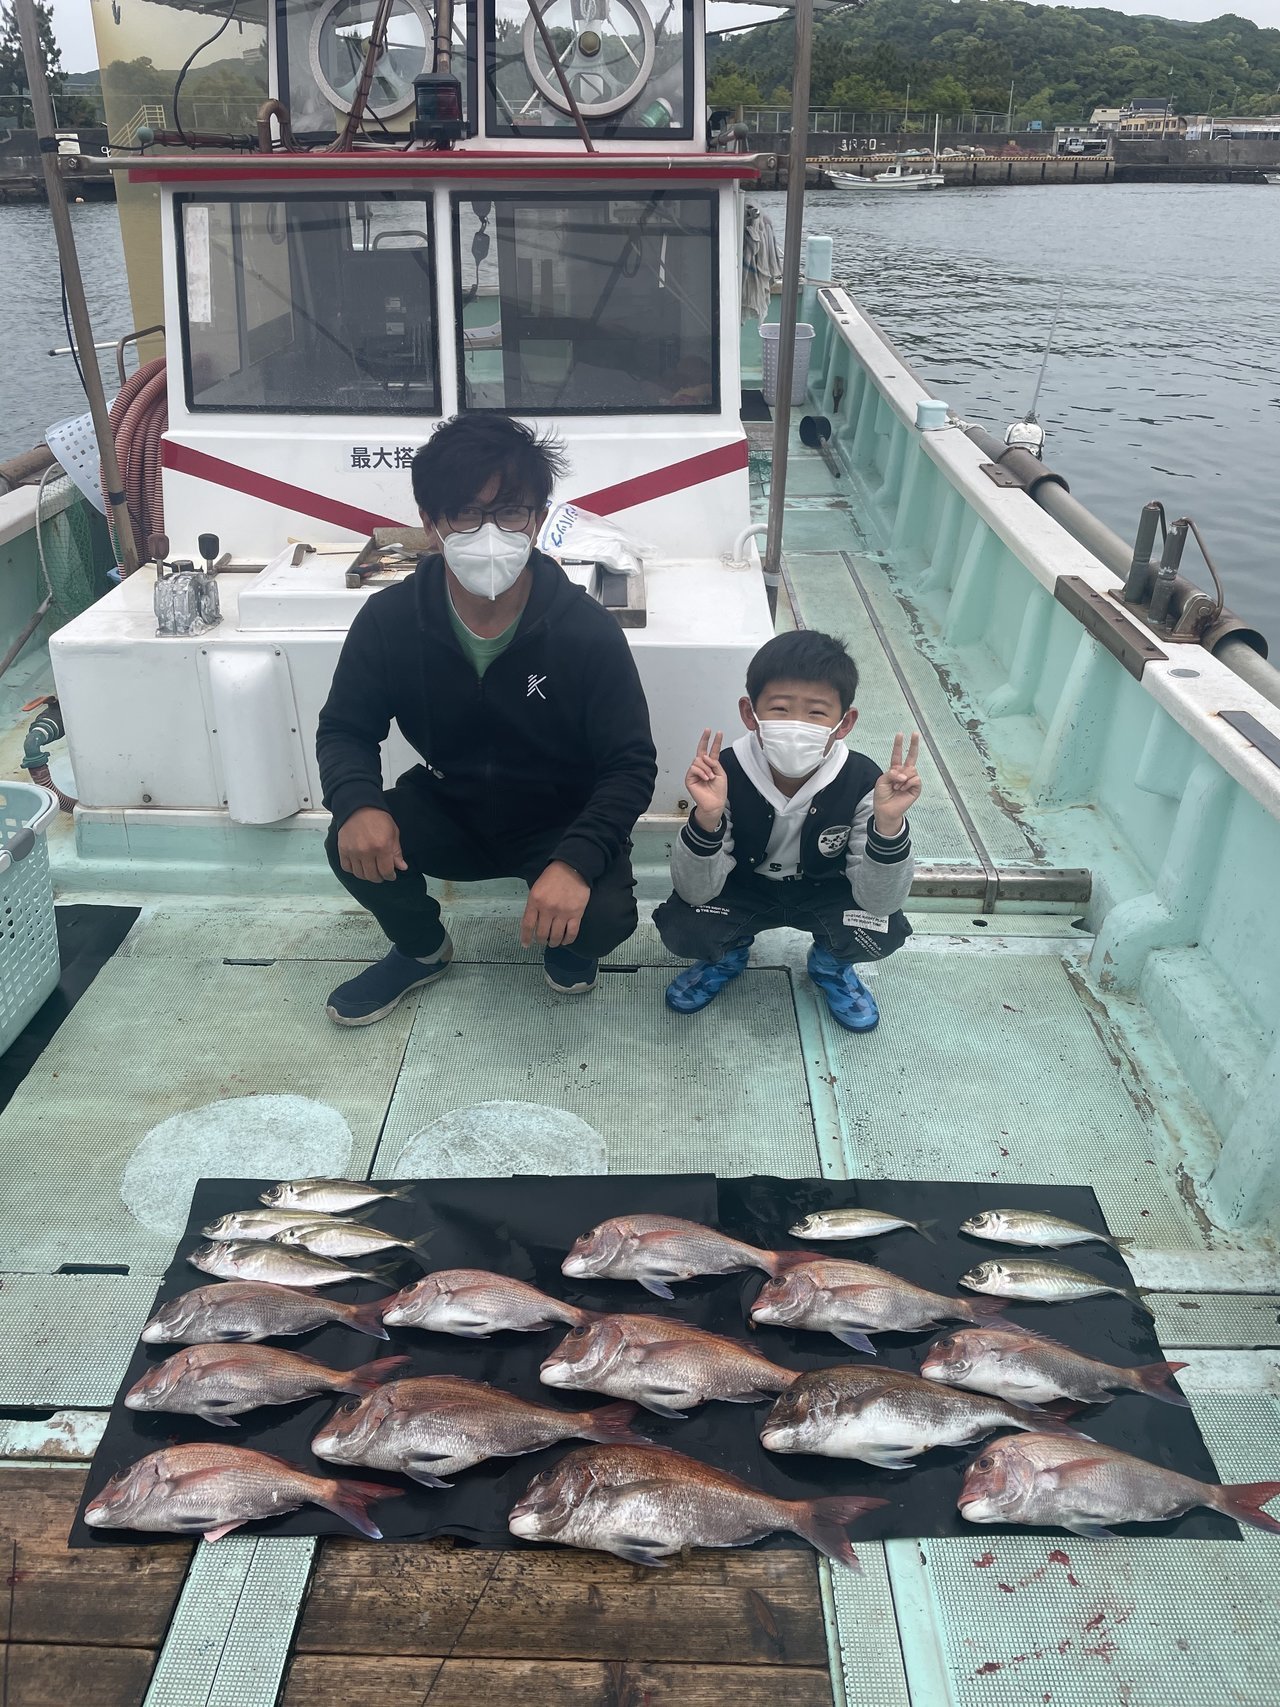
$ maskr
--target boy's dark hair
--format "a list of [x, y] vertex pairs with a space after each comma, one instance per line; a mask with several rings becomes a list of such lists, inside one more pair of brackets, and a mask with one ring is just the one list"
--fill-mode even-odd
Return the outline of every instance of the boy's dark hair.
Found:
[[771, 681], [794, 680], [822, 684], [830, 687], [838, 694], [842, 709], [847, 711], [854, 701], [858, 683], [858, 670], [842, 641], [824, 633], [811, 630], [798, 630], [777, 635], [760, 648], [747, 667], [746, 692], [754, 706]]
[[418, 507], [433, 521], [456, 512], [472, 502], [495, 473], [503, 480], [495, 502], [526, 503], [540, 510], [548, 503], [556, 479], [567, 472], [568, 464], [562, 443], [550, 435], [540, 438], [529, 426], [502, 414], [476, 413], [457, 416], [443, 423], [413, 457], [411, 471], [413, 494]]

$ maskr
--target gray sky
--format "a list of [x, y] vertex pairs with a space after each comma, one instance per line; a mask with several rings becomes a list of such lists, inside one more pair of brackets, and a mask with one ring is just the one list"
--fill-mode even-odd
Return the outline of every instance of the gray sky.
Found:
[[[1147, 14], [1194, 21], [1209, 20], [1229, 12], [1249, 18], [1261, 26], [1280, 27], [1280, 0], [1111, 0], [1110, 9], [1132, 14]], [[91, 70], [98, 64], [89, 0], [53, 0], [54, 29], [61, 49], [64, 67], [69, 71]], [[771, 14], [767, 8], [723, 3], [719, 0], [709, 0], [708, 16], [711, 29], [730, 28], [740, 24], [757, 22]], [[1096, 0], [1058, 0], [1070, 6], [1096, 4]], [[128, 7], [131, 0], [121, 0], [121, 5]], [[97, 0], [98, 5], [106, 5], [109, 0]]]

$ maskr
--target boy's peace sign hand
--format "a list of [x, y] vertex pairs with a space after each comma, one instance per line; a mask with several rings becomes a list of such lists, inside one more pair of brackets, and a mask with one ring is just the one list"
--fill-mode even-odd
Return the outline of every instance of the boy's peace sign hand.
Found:
[[693, 800], [699, 825], [710, 834], [719, 828], [727, 803], [728, 791], [727, 775], [719, 759], [723, 738], [722, 732], [717, 731], [712, 739], [711, 729], [703, 729], [696, 754], [686, 774], [685, 783], [689, 797]]
[[873, 793], [874, 818], [877, 831], [885, 837], [895, 837], [900, 833], [905, 816], [920, 796], [921, 780], [916, 767], [920, 741], [918, 733], [912, 733], [905, 759], [903, 753], [904, 735], [900, 732], [895, 735], [889, 766], [876, 782]]

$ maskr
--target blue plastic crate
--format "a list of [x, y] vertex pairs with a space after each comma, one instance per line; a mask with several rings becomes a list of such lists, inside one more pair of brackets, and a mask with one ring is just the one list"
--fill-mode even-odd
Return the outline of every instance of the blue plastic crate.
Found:
[[10, 1046], [59, 981], [60, 967], [51, 881], [45, 830], [59, 810], [56, 798], [49, 789], [27, 782], [0, 781], [0, 1054]]

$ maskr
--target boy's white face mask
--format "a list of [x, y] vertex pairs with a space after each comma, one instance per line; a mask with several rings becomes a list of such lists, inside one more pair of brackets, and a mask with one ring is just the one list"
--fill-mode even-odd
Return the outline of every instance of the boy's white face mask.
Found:
[[836, 732], [834, 728], [824, 725], [792, 720], [760, 720], [757, 726], [757, 732], [766, 760], [777, 773], [792, 779], [804, 778], [817, 769], [827, 754]]
[[494, 600], [516, 583], [532, 552], [532, 541], [528, 535], [499, 528], [493, 521], [487, 521], [475, 532], [442, 535], [441, 546], [445, 561], [463, 587], [476, 596]]

